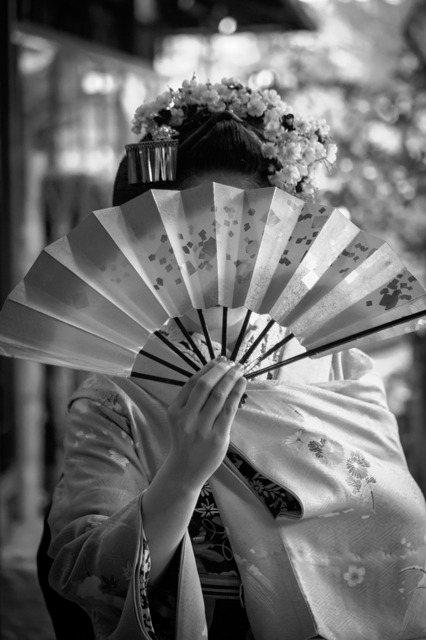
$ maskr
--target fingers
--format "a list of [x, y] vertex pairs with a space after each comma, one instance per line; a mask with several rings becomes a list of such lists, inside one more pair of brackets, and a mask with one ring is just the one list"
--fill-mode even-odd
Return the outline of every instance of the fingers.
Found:
[[239, 386], [235, 389], [237, 381], [243, 376], [244, 370], [242, 366], [236, 365], [228, 369], [228, 370], [212, 388], [202, 407], [202, 417], [205, 424], [213, 425], [218, 416], [230, 400], [235, 398], [235, 393], [239, 393]]
[[242, 377], [236, 381], [232, 390], [228, 396], [221, 410], [217, 416], [213, 426], [213, 431], [212, 431], [219, 440], [229, 442], [231, 428], [237, 411], [240, 405], [241, 399], [244, 395], [247, 384], [247, 380]]
[[[222, 410], [217, 419], [216, 423], [223, 421], [229, 421], [229, 427], [232, 423], [236, 413], [239, 407], [247, 386], [247, 379], [241, 376], [236, 382], [225, 403]], [[220, 423], [216, 425], [220, 427]]]
[[194, 387], [197, 383], [200, 378], [208, 371], [218, 364], [218, 362], [216, 359], [210, 361], [189, 379], [187, 383], [183, 387], [180, 392], [177, 396], [175, 400], [176, 405], [181, 407], [185, 405]]
[[196, 382], [185, 406], [187, 410], [195, 413], [199, 413], [203, 412], [204, 419], [210, 420], [209, 410], [219, 404], [217, 411], [221, 409], [236, 380], [243, 372], [242, 368], [229, 361], [219, 362], [216, 366], [209, 370]]
[[218, 358], [210, 362], [190, 379], [180, 393], [177, 399], [178, 406], [187, 408], [197, 412], [201, 410], [208, 398], [210, 393], [214, 387], [226, 373], [230, 368], [234, 366], [234, 363], [225, 359]]
[[229, 445], [231, 427], [248, 382], [243, 376], [244, 368], [225, 361], [216, 361], [207, 365], [189, 381], [179, 395], [180, 406], [175, 401], [168, 411], [171, 427], [170, 459], [182, 461], [189, 474], [204, 481], [211, 476], [223, 460]]

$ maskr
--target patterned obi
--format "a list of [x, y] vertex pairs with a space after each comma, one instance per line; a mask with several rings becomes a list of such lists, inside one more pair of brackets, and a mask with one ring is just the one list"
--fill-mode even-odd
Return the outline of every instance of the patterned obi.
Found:
[[[228, 536], [222, 521], [208, 480], [201, 490], [194, 513], [189, 526], [189, 532], [193, 546], [204, 597], [217, 599], [238, 600], [243, 604], [242, 586], [237, 566]], [[229, 450], [227, 456], [234, 466], [240, 476], [275, 518], [283, 515], [296, 518], [301, 517], [301, 508], [299, 503], [293, 495], [260, 473], [239, 454]]]

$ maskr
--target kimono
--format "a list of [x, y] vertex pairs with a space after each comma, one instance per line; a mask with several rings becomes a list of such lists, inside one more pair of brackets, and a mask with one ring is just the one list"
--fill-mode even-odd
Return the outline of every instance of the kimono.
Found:
[[[203, 490], [197, 508], [210, 492], [237, 570], [229, 578], [238, 586], [248, 624], [246, 640], [306, 640], [319, 637], [328, 640], [426, 640], [426, 510], [424, 497], [407, 469], [395, 419], [388, 409], [382, 384], [367, 355], [355, 349], [316, 360], [301, 361], [249, 381], [244, 404], [238, 410], [232, 427], [230, 451]], [[81, 605], [89, 613], [98, 640], [161, 640], [168, 638], [195, 640], [208, 637], [214, 598], [206, 596], [206, 581], [200, 573], [200, 553], [193, 519], [169, 568], [165, 596], [150, 592], [150, 553], [144, 533], [141, 499], [167, 456], [169, 437], [167, 410], [180, 388], [152, 381], [91, 376], [70, 399], [63, 474], [55, 492], [49, 523], [52, 535], [50, 584], [62, 595]], [[147, 348], [179, 365], [179, 359], [153, 337]], [[279, 327], [253, 353], [263, 353], [284, 334]], [[296, 354], [302, 348], [294, 341], [266, 361]], [[253, 341], [262, 319], [248, 333], [242, 351]], [[153, 375], [164, 375], [162, 364], [148, 363]], [[188, 347], [171, 328], [167, 337]], [[200, 335], [192, 335], [201, 350], [207, 351]]]

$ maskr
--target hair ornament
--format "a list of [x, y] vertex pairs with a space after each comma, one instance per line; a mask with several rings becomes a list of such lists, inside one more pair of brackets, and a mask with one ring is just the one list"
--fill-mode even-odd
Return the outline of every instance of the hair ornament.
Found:
[[178, 141], [175, 137], [174, 131], [169, 127], [164, 125], [153, 127], [150, 137], [136, 143], [125, 145], [128, 161], [128, 184], [167, 181], [172, 181], [176, 178], [177, 156]]
[[132, 123], [132, 131], [143, 136], [142, 142], [126, 146], [129, 157], [129, 181], [155, 181], [151, 177], [160, 176], [159, 180], [173, 180], [168, 177], [176, 171], [178, 137], [180, 132], [200, 126], [214, 114], [229, 112], [259, 136], [270, 183], [290, 193], [307, 198], [312, 197], [315, 191], [315, 170], [321, 162], [330, 168], [336, 160], [337, 147], [331, 139], [329, 126], [324, 119], [315, 119], [296, 114], [275, 90], [254, 90], [244, 85], [236, 78], [224, 78], [218, 83], [200, 83], [194, 78], [184, 81], [179, 89], [165, 91], [154, 100], [143, 104], [137, 108]]

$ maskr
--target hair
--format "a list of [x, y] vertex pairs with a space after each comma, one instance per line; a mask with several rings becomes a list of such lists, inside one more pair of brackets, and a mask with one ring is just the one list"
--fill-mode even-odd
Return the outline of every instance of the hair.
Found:
[[258, 187], [268, 186], [266, 161], [261, 151], [262, 139], [261, 133], [229, 111], [212, 115], [200, 125], [189, 127], [186, 123], [179, 128], [179, 142], [176, 180], [167, 182], [128, 184], [128, 165], [127, 157], [122, 158], [116, 175], [113, 192], [113, 205], [118, 206], [152, 188], [173, 189], [184, 188], [188, 180], [209, 171], [219, 170], [237, 173], [249, 176]]

